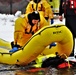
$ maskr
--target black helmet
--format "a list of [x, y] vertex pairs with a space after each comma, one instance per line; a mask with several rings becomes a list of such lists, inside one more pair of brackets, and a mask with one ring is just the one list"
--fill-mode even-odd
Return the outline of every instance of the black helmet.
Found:
[[32, 0], [36, 3], [38, 3], [42, 0]]
[[30, 20], [35, 19], [40, 21], [40, 16], [38, 11], [35, 11], [33, 12], [28, 15], [28, 19], [32, 19]]
[[33, 19], [41, 21], [40, 20], [40, 15], [38, 11], [35, 11], [29, 14], [28, 15], [28, 19], [30, 24], [32, 24], [32, 21]]

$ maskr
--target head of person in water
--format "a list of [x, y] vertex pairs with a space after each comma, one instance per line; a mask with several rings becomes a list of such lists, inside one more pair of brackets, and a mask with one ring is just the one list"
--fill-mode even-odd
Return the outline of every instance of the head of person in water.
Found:
[[36, 24], [38, 24], [38, 23], [40, 20], [40, 15], [38, 11], [35, 11], [29, 14], [28, 15], [29, 24], [32, 26]]

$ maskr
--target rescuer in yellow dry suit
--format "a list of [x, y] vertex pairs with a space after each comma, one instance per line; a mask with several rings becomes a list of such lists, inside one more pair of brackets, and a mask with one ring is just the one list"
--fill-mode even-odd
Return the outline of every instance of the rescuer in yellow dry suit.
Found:
[[48, 23], [45, 18], [36, 11], [33, 12], [28, 14], [23, 15], [20, 17], [15, 21], [15, 25], [14, 38], [14, 44], [12, 41], [12, 46], [13, 46], [11, 51], [10, 49], [10, 52], [14, 52], [14, 51], [18, 50], [19, 47], [24, 46], [26, 42], [30, 39], [33, 34], [43, 27], [48, 25]]
[[50, 23], [50, 20], [52, 25], [54, 20], [53, 19], [53, 12], [49, 4], [46, 0], [33, 0], [31, 1], [30, 1], [26, 8], [26, 9], [25, 13], [29, 13], [37, 10], [38, 12], [39, 10], [39, 13], [43, 15], [48, 22]]

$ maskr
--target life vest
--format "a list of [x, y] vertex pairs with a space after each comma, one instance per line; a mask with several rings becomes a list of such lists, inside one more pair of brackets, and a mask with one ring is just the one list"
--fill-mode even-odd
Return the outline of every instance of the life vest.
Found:
[[64, 11], [65, 16], [66, 14], [66, 9], [69, 9], [75, 12], [73, 12], [74, 16], [76, 13], [76, 0], [63, 0], [62, 4], [62, 8]]
[[70, 8], [72, 9], [76, 9], [76, 0], [70, 0]]
[[65, 6], [71, 9], [76, 9], [76, 0], [63, 0], [63, 2], [62, 6], [64, 6], [65, 8]]

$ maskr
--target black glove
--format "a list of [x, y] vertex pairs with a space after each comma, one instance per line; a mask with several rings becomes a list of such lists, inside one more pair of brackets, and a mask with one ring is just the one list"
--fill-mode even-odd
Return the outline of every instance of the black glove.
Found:
[[14, 46], [14, 42], [11, 42], [12, 49], [8, 52], [15, 52], [19, 50], [17, 49], [22, 47], [21, 46], [16, 44]]
[[12, 49], [14, 47], [21, 48], [21, 46], [17, 44], [14, 45], [14, 44], [13, 40], [11, 43]]

